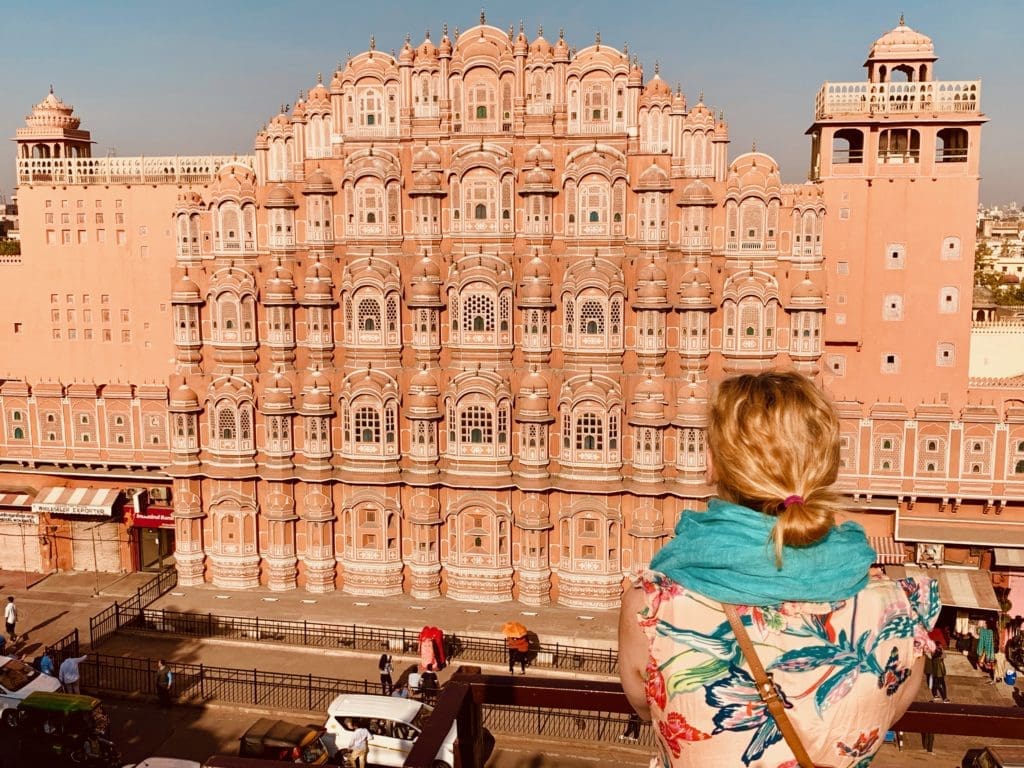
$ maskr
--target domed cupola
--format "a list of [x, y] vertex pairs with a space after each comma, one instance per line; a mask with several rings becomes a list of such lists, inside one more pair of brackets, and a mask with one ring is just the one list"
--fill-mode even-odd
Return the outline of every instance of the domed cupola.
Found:
[[270, 414], [290, 413], [294, 411], [293, 402], [293, 394], [290, 384], [287, 379], [282, 376], [275, 376], [271, 385], [265, 388], [259, 403], [261, 413]]
[[264, 304], [268, 306], [279, 305], [289, 305], [295, 303], [295, 285], [292, 273], [288, 269], [278, 265], [267, 282], [264, 298]]
[[545, 262], [539, 255], [535, 255], [525, 266], [518, 293], [519, 299], [518, 305], [522, 308], [530, 307], [543, 308], [553, 308], [552, 295], [552, 285], [549, 268]]
[[653, 255], [649, 260], [638, 269], [636, 276], [636, 289], [635, 298], [632, 304], [634, 309], [670, 309], [667, 299], [668, 289], [667, 276], [666, 272], [658, 266]]
[[868, 69], [870, 82], [880, 83], [893, 81], [892, 72], [897, 71], [904, 73], [908, 81], [928, 81], [932, 79], [932, 67], [937, 58], [932, 40], [927, 36], [906, 25], [902, 14], [898, 25], [878, 38], [871, 47], [864, 65]]
[[288, 187], [282, 184], [277, 184], [270, 189], [269, 193], [264, 205], [267, 209], [278, 208], [297, 208], [298, 204], [295, 199], [294, 195]]
[[522, 423], [548, 423], [553, 421], [549, 407], [550, 393], [547, 380], [539, 372], [539, 367], [534, 365], [523, 379], [520, 385], [514, 415], [516, 421]]
[[681, 309], [712, 309], [712, 284], [707, 274], [698, 268], [695, 262], [692, 268], [684, 274], [680, 282], [679, 292]]
[[314, 194], [323, 195], [335, 195], [337, 192], [328, 174], [319, 167], [314, 170], [306, 177], [305, 184], [302, 191], [304, 195], [310, 195]]
[[414, 268], [411, 277], [412, 287], [408, 307], [439, 308], [443, 306], [440, 295], [441, 281], [439, 266], [425, 253]]
[[196, 413], [202, 410], [196, 392], [184, 383], [183, 383], [172, 391], [168, 403], [168, 411], [175, 413]]
[[333, 284], [329, 269], [317, 261], [309, 271], [304, 282], [304, 291], [302, 299], [302, 304], [313, 305], [319, 305], [334, 304], [334, 299], [332, 292]]
[[811, 279], [809, 273], [805, 272], [803, 279], [792, 289], [790, 306], [793, 308], [810, 308], [823, 306], [824, 295], [822, 291]]
[[558, 39], [555, 44], [553, 51], [553, 57], [556, 62], [568, 62], [570, 57], [570, 50], [568, 45], [564, 38], [564, 31], [560, 30]]
[[631, 425], [638, 426], [667, 426], [669, 422], [665, 415], [665, 400], [662, 382], [653, 377], [649, 376], [636, 387], [628, 420]]
[[431, 373], [426, 364], [422, 364], [419, 371], [410, 379], [408, 390], [408, 396], [406, 401], [409, 417], [416, 419], [435, 419], [440, 418], [441, 414], [438, 407], [440, 391], [436, 379]]
[[203, 302], [198, 285], [192, 279], [187, 273], [176, 281], [172, 289], [172, 302], [178, 304], [202, 304]]

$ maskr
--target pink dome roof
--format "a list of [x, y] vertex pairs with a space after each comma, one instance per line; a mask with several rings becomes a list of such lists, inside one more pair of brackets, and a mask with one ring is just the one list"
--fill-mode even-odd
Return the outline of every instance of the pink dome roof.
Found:
[[185, 296], [199, 298], [200, 296], [200, 290], [197, 284], [186, 274], [176, 282], [173, 287], [172, 292], [183, 297]]
[[705, 302], [710, 300], [712, 293], [712, 287], [709, 277], [695, 266], [682, 277], [679, 293], [682, 299], [699, 302]]
[[197, 393], [185, 384], [181, 383], [171, 394], [169, 402], [169, 408], [173, 411], [198, 411], [200, 407]]
[[26, 124], [33, 127], [72, 129], [79, 128], [81, 120], [73, 114], [73, 107], [64, 103], [54, 94], [52, 87], [44, 99], [33, 107], [32, 114], [26, 117]]
[[549, 186], [552, 182], [552, 176], [550, 172], [545, 170], [537, 165], [526, 173], [524, 181], [527, 185], [534, 186]]
[[671, 97], [672, 93], [671, 88], [666, 81], [662, 79], [658, 73], [656, 72], [653, 78], [649, 81], [644, 90], [644, 96], [661, 97]]
[[535, 254], [533, 258], [524, 266], [524, 276], [535, 278], [550, 278], [550, 270], [545, 260]]
[[330, 408], [330, 399], [326, 390], [318, 387], [303, 395], [303, 404], [304, 408], [312, 410], [318, 410]]
[[681, 199], [684, 204], [713, 204], [714, 200], [711, 188], [706, 183], [698, 179], [689, 183], [683, 190]]
[[415, 58], [415, 54], [408, 37], [402, 47], [398, 59], [401, 64], [412, 64]]
[[554, 53], [554, 47], [544, 38], [542, 34], [538, 33], [538, 35], [530, 45], [530, 53], [548, 57]]
[[524, 377], [521, 383], [521, 390], [530, 390], [531, 397], [543, 398], [547, 398], [549, 395], [548, 385], [546, 380], [535, 368]]
[[424, 58], [429, 60], [436, 59], [437, 53], [437, 48], [427, 36], [417, 49], [417, 59]]
[[568, 59], [569, 53], [569, 47], [564, 38], [564, 35], [560, 32], [559, 38], [553, 49], [553, 54], [556, 59]]
[[664, 281], [668, 278], [666, 272], [658, 266], [653, 258], [639, 269], [637, 275], [638, 282], [657, 282]]
[[291, 400], [292, 396], [290, 388], [285, 380], [282, 385], [277, 383], [275, 387], [266, 389], [262, 401], [262, 405], [268, 409], [276, 409], [289, 408], [292, 404]]
[[328, 174], [318, 167], [306, 177], [305, 185], [303, 191], [304, 194], [336, 194], [336, 190], [334, 187]]
[[269, 194], [265, 203], [265, 207], [270, 208], [293, 208], [297, 207], [297, 203], [293, 194], [289, 188], [282, 184], [277, 184], [271, 189]]
[[790, 296], [794, 299], [823, 299], [823, 294], [820, 288], [812, 281], [807, 274], [804, 278], [793, 290]]
[[933, 42], [929, 37], [907, 26], [901, 16], [899, 24], [876, 40], [872, 46], [868, 55], [869, 59], [935, 59]]

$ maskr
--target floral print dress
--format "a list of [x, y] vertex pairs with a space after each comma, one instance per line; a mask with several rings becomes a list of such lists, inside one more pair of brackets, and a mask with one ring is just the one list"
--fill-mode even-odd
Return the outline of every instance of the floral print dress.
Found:
[[[929, 579], [895, 581], [876, 575], [859, 594], [837, 603], [784, 603], [776, 607], [740, 607], [739, 614], [767, 671], [771, 674], [806, 749], [817, 765], [839, 768], [868, 766], [883, 742], [886, 730], [914, 699], [922, 677], [922, 666], [914, 662], [934, 647], [927, 633], [934, 626], [940, 607], [937, 582]], [[686, 589], [660, 573], [648, 572], [639, 580], [646, 598], [637, 618], [651, 645], [646, 671], [646, 693], [657, 732], [660, 753], [651, 766], [754, 766], [768, 768], [796, 768], [797, 762], [763, 702], [719, 602]]]

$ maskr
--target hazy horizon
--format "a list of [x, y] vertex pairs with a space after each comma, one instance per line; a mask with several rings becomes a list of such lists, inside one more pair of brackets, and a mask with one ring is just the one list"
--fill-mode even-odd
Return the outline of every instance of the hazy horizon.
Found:
[[[11, 138], [52, 84], [57, 95], [72, 106], [95, 141], [94, 155], [250, 154], [256, 131], [281, 108], [314, 85], [319, 71], [327, 82], [337, 62], [366, 49], [373, 34], [379, 51], [399, 50], [408, 32], [416, 46], [429, 28], [436, 43], [443, 24], [464, 29], [479, 23], [480, 2], [425, 3], [390, 0], [370, 4], [314, 2], [285, 3], [255, 2], [121, 4], [101, 1], [90, 4], [56, 0], [46, 6], [26, 5], [3, 10], [5, 24], [12, 33], [0, 53], [0, 67], [10, 77], [0, 121], [4, 137]], [[552, 42], [563, 27], [570, 46], [585, 47], [601, 32], [602, 42], [639, 56], [648, 80], [658, 60], [663, 79], [681, 86], [691, 105], [703, 90], [707, 105], [726, 111], [733, 158], [753, 145], [779, 160], [785, 182], [805, 180], [811, 151], [805, 132], [812, 122], [815, 95], [824, 81], [864, 81], [863, 63], [872, 42], [896, 24], [902, 10], [908, 25], [933, 39], [938, 57], [936, 80], [982, 80], [981, 106], [990, 121], [983, 129], [981, 201], [989, 205], [1024, 199], [1016, 179], [1024, 173], [1024, 156], [1016, 147], [1022, 113], [1019, 41], [1024, 18], [1023, 3], [999, 2], [976, 4], [965, 24], [963, 3], [913, 1], [896, 5], [880, 1], [857, 4], [722, 2], [713, 8], [684, 2], [627, 6], [600, 0], [554, 4], [528, 1], [485, 5], [488, 23], [503, 29], [522, 20], [531, 40], [540, 24]], [[0, 165], [0, 193], [14, 192], [15, 146]]]

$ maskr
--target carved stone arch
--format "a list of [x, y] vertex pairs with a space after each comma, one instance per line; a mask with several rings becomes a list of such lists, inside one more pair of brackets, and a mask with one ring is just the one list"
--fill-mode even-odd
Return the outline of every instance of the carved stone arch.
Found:
[[341, 180], [343, 185], [353, 185], [363, 178], [369, 176], [379, 179], [385, 186], [393, 182], [402, 183], [402, 170], [400, 160], [391, 152], [377, 148], [368, 148], [355, 151], [346, 159], [345, 170]]
[[419, 490], [410, 497], [409, 504], [406, 510], [407, 519], [411, 523], [422, 525], [436, 525], [442, 523], [441, 508], [440, 503], [435, 494], [424, 490]]
[[563, 281], [563, 294], [579, 295], [585, 288], [598, 288], [606, 291], [609, 297], [615, 294], [625, 294], [625, 279], [621, 268], [610, 260], [595, 256], [590, 259], [580, 259], [575, 261], [566, 269]]
[[772, 300], [779, 301], [779, 284], [776, 278], [768, 273], [751, 268], [747, 270], [742, 270], [728, 277], [724, 283], [722, 294], [723, 300], [730, 300], [737, 301], [748, 296], [755, 296], [765, 303]]
[[329, 495], [325, 493], [318, 487], [313, 487], [305, 493], [302, 500], [303, 514], [303, 518], [307, 520], [324, 521], [334, 520], [333, 501]]

